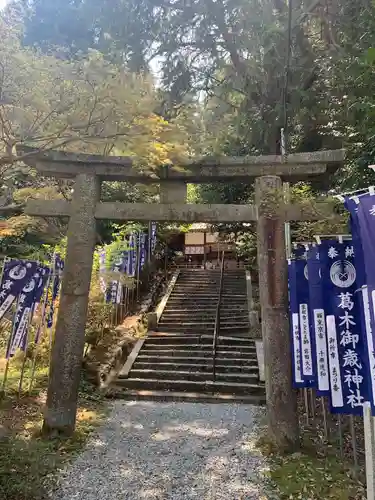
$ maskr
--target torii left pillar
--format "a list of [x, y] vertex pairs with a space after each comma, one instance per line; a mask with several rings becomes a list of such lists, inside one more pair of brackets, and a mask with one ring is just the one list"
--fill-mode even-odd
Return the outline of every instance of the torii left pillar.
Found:
[[84, 335], [77, 335], [77, 332], [84, 332], [86, 321], [94, 251], [96, 240], [96, 226], [95, 211], [96, 205], [100, 198], [100, 187], [101, 183], [97, 175], [80, 173], [76, 178], [71, 205], [71, 216], [69, 220], [67, 237], [68, 242], [64, 275], [59, 308], [64, 314], [58, 313], [50, 367], [50, 378], [43, 427], [43, 433], [55, 433], [70, 434], [74, 431], [76, 419], [78, 392], [80, 380], [80, 369], [84, 347], [85, 339]]

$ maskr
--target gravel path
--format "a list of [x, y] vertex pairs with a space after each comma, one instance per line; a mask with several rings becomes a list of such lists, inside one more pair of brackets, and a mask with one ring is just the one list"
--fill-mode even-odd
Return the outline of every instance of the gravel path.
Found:
[[53, 500], [185, 500], [195, 499], [204, 500], [252, 500], [266, 499], [262, 492], [261, 470], [265, 465], [263, 460], [251, 447], [257, 437], [257, 423], [264, 412], [260, 408], [247, 405], [178, 403], [130, 402], [119, 401], [114, 403], [110, 417], [91, 440], [82, 455], [61, 475], [59, 489], [53, 496]]

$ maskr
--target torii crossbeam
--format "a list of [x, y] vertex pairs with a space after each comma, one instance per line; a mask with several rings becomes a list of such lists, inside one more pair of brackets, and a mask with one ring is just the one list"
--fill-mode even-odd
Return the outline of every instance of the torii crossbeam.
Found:
[[[325, 203], [310, 205], [286, 205], [281, 195], [282, 180], [297, 181], [324, 174], [340, 165], [344, 158], [344, 150], [294, 154], [285, 158], [278, 156], [208, 159], [186, 165], [176, 170], [164, 167], [150, 174], [138, 171], [129, 158], [108, 157], [69, 154], [55, 151], [41, 152], [29, 148], [22, 151], [24, 161], [35, 168], [43, 175], [75, 179], [72, 202], [31, 200], [27, 203], [26, 214], [37, 216], [69, 217], [67, 250], [63, 283], [52, 352], [50, 378], [43, 430], [71, 433], [75, 426], [78, 389], [84, 344], [88, 300], [96, 232], [96, 221], [100, 219], [144, 221], [205, 222], [241, 222], [258, 221], [258, 262], [259, 268], [267, 402], [270, 432], [282, 448], [297, 448], [299, 439], [295, 395], [292, 389], [289, 329], [288, 322], [287, 268], [285, 256], [285, 222], [292, 220], [318, 220], [333, 216], [330, 206]], [[186, 184], [225, 181], [253, 182], [256, 178], [256, 205], [192, 205], [180, 203], [186, 199]], [[102, 180], [150, 183], [160, 183], [162, 204], [105, 203], [99, 200]]]

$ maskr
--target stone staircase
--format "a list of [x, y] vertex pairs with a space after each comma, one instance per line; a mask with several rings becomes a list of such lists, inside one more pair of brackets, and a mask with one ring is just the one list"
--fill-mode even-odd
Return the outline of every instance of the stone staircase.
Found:
[[112, 395], [133, 399], [226, 401], [231, 400], [256, 404], [264, 403], [265, 399], [264, 385], [259, 380], [259, 375], [255, 343], [249, 336], [245, 271], [227, 271], [224, 275], [220, 335], [217, 343], [215, 373], [215, 380], [213, 380], [213, 338], [220, 279], [220, 272], [215, 270], [205, 271], [198, 270], [181, 273], [169, 298], [158, 326], [158, 330], [140, 342], [133, 359], [112, 384], [111, 391]]
[[[201, 270], [182, 271], [167, 302], [158, 326], [158, 331], [166, 333], [185, 334], [213, 334], [214, 329], [220, 279], [220, 270], [205, 271]], [[220, 319], [220, 335], [249, 336], [249, 325], [245, 274], [244, 270], [224, 271]]]

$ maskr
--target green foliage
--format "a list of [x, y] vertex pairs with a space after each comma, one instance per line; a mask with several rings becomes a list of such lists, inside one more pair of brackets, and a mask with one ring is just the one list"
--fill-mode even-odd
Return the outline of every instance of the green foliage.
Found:
[[[117, 152], [137, 156], [142, 169], [200, 154], [229, 155], [270, 154], [280, 152], [280, 128], [285, 125], [285, 104], [288, 112], [287, 151], [309, 151], [346, 146], [348, 154], [344, 168], [324, 185], [314, 183], [311, 193], [299, 192], [299, 199], [322, 194], [329, 184], [332, 189], [354, 188], [375, 182], [374, 174], [366, 166], [375, 162], [374, 135], [374, 86], [375, 8], [372, 2], [341, 0], [331, 2], [327, 9], [313, 8], [314, 2], [293, 5], [293, 28], [288, 91], [285, 95], [285, 63], [288, 44], [288, 2], [284, 0], [225, 0], [218, 2], [207, 0], [165, 2], [161, 0], [62, 1], [32, 0], [26, 4], [20, 0], [14, 0], [6, 14], [11, 21], [5, 33], [7, 59], [22, 70], [11, 70], [28, 91], [29, 123], [37, 108], [43, 123], [43, 134], [54, 134], [54, 146], [58, 143], [61, 126], [68, 123], [66, 134], [71, 150]], [[189, 200], [207, 203], [248, 203], [252, 201], [252, 186], [231, 183], [189, 188]], [[105, 182], [102, 199], [128, 201], [156, 201], [158, 194], [156, 189]], [[292, 225], [293, 234], [299, 239], [310, 237], [315, 232], [334, 232], [340, 229], [325, 221], [314, 224]], [[243, 235], [240, 251], [254, 246], [247, 227], [232, 225], [219, 230]], [[101, 243], [111, 242], [113, 225], [101, 222], [99, 228]], [[158, 65], [160, 69], [157, 92], [153, 89], [152, 75]], [[62, 95], [63, 109], [56, 110], [56, 87]], [[24, 48], [19, 41], [17, 23], [22, 26]], [[43, 74], [42, 85], [36, 86], [36, 73]], [[47, 95], [43, 110], [39, 111], [42, 93]], [[91, 110], [92, 127], [86, 110]], [[43, 122], [52, 108], [53, 115]]]
[[[70, 59], [55, 51], [42, 52], [39, 48], [22, 46], [22, 27], [10, 14], [14, 8], [15, 1], [0, 18], [0, 96], [0, 206], [16, 204], [22, 208], [28, 199], [71, 199], [71, 181], [47, 179], [38, 176], [35, 171], [22, 162], [29, 156], [23, 151], [22, 146], [34, 146], [41, 150], [60, 149], [73, 152], [126, 155], [133, 158], [135, 166], [150, 172], [162, 164], [177, 163], [189, 154], [190, 142], [189, 135], [182, 122], [169, 122], [154, 112], [159, 104], [151, 77], [126, 70], [123, 65], [113, 64], [89, 44], [85, 53]], [[1, 253], [10, 255], [27, 256], [35, 253], [34, 249], [44, 243], [55, 246], [66, 232], [66, 220], [52, 219], [37, 219], [16, 214], [0, 221]], [[129, 201], [153, 200], [157, 195], [157, 189], [143, 186], [130, 186], [115, 182], [103, 184], [103, 200], [108, 201]], [[112, 238], [113, 226], [107, 222], [99, 224], [99, 240], [106, 242]], [[67, 22], [69, 16], [64, 16], [62, 4], [57, 5], [59, 22]], [[69, 9], [78, 9], [79, 4], [64, 4]], [[79, 16], [74, 19], [79, 23]]]
[[335, 457], [320, 458], [308, 455], [298, 453], [289, 457], [285, 457], [275, 461], [270, 474], [272, 481], [276, 484], [280, 494], [280, 500], [301, 499], [319, 500], [323, 498], [335, 500], [359, 500], [365, 498], [363, 485], [355, 477], [353, 473], [348, 466], [344, 467], [342, 463]]

